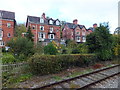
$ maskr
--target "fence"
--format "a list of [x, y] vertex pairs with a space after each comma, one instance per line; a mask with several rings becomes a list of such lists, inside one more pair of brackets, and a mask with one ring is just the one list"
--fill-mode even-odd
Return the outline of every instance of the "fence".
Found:
[[17, 68], [21, 68], [29, 64], [26, 62], [21, 62], [19, 63], [12, 63], [6, 64], [2, 64], [2, 72], [8, 72], [12, 70], [15, 70]]

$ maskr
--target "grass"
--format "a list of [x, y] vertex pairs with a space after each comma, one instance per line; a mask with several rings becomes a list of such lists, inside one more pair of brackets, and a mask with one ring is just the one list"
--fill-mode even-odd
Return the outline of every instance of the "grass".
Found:
[[16, 75], [12, 76], [12, 75], [8, 76], [7, 73], [3, 75], [5, 76], [3, 77], [6, 77], [6, 81], [4, 78], [5, 81], [3, 83], [3, 87], [11, 87], [12, 84], [16, 84], [27, 80], [32, 77], [32, 74], [31, 73], [23, 74], [22, 74], [18, 76], [14, 76]]
[[62, 79], [62, 78], [58, 76], [52, 76], [53, 79], [57, 81], [63, 80]]
[[69, 75], [66, 77], [72, 78], [77, 76], [80, 75], [88, 73], [92, 71], [92, 69], [88, 69], [86, 70], [78, 72], [75, 72], [70, 75]]

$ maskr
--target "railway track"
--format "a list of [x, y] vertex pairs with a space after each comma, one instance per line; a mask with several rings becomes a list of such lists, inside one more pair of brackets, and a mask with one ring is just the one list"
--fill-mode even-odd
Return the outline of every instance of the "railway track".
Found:
[[118, 69], [120, 69], [120, 65], [115, 65], [113, 66], [104, 68], [97, 70], [94, 71], [89, 73], [78, 76], [77, 76], [73, 78], [68, 79], [53, 83], [43, 86], [37, 88], [33, 88], [33, 90], [39, 89], [41, 90], [41, 89], [45, 90], [52, 89], [57, 90], [59, 88], [63, 89], [63, 90], [67, 88], [83, 89], [90, 87], [90, 86], [95, 84], [98, 83], [99, 83], [104, 80], [114, 76], [120, 74], [120, 70]]

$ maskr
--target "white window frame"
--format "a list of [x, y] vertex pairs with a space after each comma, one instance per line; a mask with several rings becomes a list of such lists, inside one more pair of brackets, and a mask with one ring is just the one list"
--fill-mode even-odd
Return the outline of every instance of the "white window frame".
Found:
[[[39, 33], [39, 38], [44, 39], [45, 39], [45, 33]], [[42, 36], [43, 34], [43, 38]]]
[[86, 42], [86, 37], [84, 35], [82, 38], [82, 42]]
[[80, 42], [81, 41], [81, 37], [79, 36], [76, 37], [76, 42]]
[[[49, 34], [49, 39], [54, 39], [55, 38], [54, 34]], [[50, 37], [54, 36], [53, 37], [53, 38]]]
[[53, 21], [51, 20], [49, 20], [49, 24], [53, 24]]
[[[45, 26], [40, 26], [40, 30], [43, 31], [44, 31], [44, 27]], [[43, 29], [43, 30], [41, 29], [42, 27]]]
[[4, 41], [0, 41], [0, 46], [4, 46], [5, 45]]
[[40, 23], [44, 23], [44, 19], [42, 17], [40, 20]]
[[7, 23], [7, 27], [10, 28], [11, 27], [11, 23]]
[[35, 30], [36, 29], [35, 25], [32, 25], [32, 29]]
[[11, 37], [11, 34], [9, 33], [6, 35], [9, 37]]
[[57, 19], [56, 24], [56, 25], [60, 25], [59, 21]]

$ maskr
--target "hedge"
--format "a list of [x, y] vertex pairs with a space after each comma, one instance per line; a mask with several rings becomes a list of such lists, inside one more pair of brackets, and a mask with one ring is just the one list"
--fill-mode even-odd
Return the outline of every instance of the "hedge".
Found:
[[96, 60], [94, 59], [95, 57], [95, 55], [91, 54], [87, 54], [81, 55], [77, 54], [73, 55], [75, 54], [69, 55], [41, 55], [35, 54], [37, 55], [33, 55], [28, 61], [29, 65], [30, 65], [30, 69], [33, 74], [39, 75], [43, 75], [47, 74], [56, 73], [62, 70], [68, 69], [68, 68], [76, 66], [81, 66], [90, 64], [92, 60]]

